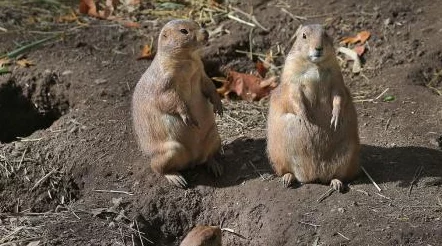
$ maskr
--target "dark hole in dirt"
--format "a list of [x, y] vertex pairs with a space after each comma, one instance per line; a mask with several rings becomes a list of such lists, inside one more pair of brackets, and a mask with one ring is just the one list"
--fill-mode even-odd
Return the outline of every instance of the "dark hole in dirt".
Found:
[[28, 136], [37, 130], [47, 128], [64, 113], [70, 107], [63, 93], [58, 92], [53, 88], [57, 83], [57, 78], [55, 74], [48, 74], [45, 76], [36, 76], [25, 79], [26, 87], [21, 87], [13, 78], [4, 83], [0, 83], [0, 142], [10, 142], [15, 140], [19, 137], [24, 137]]

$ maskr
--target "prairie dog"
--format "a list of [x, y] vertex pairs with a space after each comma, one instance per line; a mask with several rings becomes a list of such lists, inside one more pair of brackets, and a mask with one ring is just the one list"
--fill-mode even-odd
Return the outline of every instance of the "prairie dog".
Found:
[[181, 243], [180, 246], [221, 246], [222, 241], [221, 230], [218, 226], [206, 226], [198, 225], [190, 231]]
[[222, 167], [214, 158], [220, 148], [221, 142], [215, 121], [214, 112], [222, 114], [222, 103], [213, 83], [206, 74], [200, 57], [199, 50], [208, 40], [208, 33], [195, 22], [190, 20], [171, 20], [161, 30], [158, 42], [158, 51], [150, 66], [137, 84], [132, 99], [132, 114], [134, 129], [141, 151], [150, 157], [150, 164], [153, 171], [165, 176], [170, 183], [183, 188], [187, 186], [187, 182], [178, 171], [192, 167], [206, 162], [211, 171], [217, 176], [222, 175]]
[[286, 59], [281, 78], [281, 82], [277, 89], [271, 94], [267, 126], [268, 154], [275, 171], [282, 178], [284, 186], [289, 186], [295, 179], [303, 183], [314, 182], [329, 183], [336, 190], [342, 191], [344, 181], [352, 180], [359, 172], [359, 159], [360, 145], [358, 131], [357, 114], [350, 93], [343, 81], [341, 70], [337, 61], [332, 41], [321, 25], [307, 25], [299, 29], [294, 43]]

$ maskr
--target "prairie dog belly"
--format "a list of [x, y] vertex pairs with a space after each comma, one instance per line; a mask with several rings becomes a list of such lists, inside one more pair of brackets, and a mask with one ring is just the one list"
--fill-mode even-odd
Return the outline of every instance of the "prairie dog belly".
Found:
[[333, 139], [328, 130], [312, 123], [294, 114], [288, 113], [281, 116], [281, 120], [283, 120], [285, 127], [284, 132], [288, 133], [287, 137], [288, 141], [285, 145], [287, 153], [287, 160], [290, 164], [291, 169], [297, 180], [301, 182], [310, 182], [324, 179], [323, 174], [329, 174], [323, 170], [327, 168], [327, 159], [332, 156], [326, 156], [332, 146]]

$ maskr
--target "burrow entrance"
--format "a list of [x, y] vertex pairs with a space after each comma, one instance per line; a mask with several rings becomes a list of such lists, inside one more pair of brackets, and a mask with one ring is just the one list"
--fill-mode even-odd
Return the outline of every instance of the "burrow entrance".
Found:
[[66, 95], [65, 97], [68, 86], [61, 82], [55, 73], [46, 73], [20, 78], [10, 78], [5, 81], [0, 81], [0, 142], [7, 143], [15, 140], [19, 137], [26, 137], [33, 133], [34, 131], [47, 128], [70, 108]]

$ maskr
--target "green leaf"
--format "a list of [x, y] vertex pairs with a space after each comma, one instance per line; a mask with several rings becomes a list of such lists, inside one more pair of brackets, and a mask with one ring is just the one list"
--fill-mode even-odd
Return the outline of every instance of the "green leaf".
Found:
[[389, 95], [387, 96], [385, 96], [383, 100], [385, 102], [390, 102], [395, 100], [395, 96]]
[[34, 42], [23, 46], [4, 55], [0, 56], [0, 58], [6, 57], [10, 58], [14, 58], [26, 52], [31, 49], [36, 47], [44, 43], [60, 36], [61, 35], [54, 35], [56, 36], [51, 36]]

